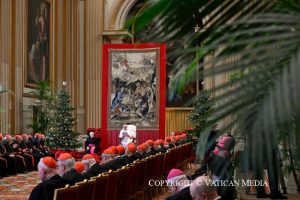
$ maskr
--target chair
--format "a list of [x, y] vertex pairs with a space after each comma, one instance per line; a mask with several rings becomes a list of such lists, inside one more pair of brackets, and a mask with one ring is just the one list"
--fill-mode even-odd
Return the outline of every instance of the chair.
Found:
[[157, 155], [153, 155], [147, 158], [147, 169], [145, 174], [146, 178], [145, 182], [147, 187], [148, 187], [148, 184], [146, 183], [150, 182], [148, 181], [154, 177], [152, 176], [154, 172], [155, 168], [154, 164], [155, 160], [155, 156]]
[[154, 174], [154, 179], [158, 179], [162, 176], [164, 157], [165, 155], [161, 153], [162, 154], [158, 154], [156, 158], [154, 166], [155, 166], [156, 170], [155, 169], [153, 176]]
[[149, 158], [144, 158], [146, 159], [143, 159], [138, 162], [139, 166], [138, 169], [139, 167], [138, 173], [139, 171], [139, 176], [137, 178], [136, 188], [135, 192], [133, 196], [136, 199], [145, 199], [146, 194], [146, 190], [148, 183], [149, 182], [146, 182], [147, 167], [147, 163]]
[[138, 182], [138, 186], [139, 188], [137, 189], [143, 189], [143, 187], [147, 184], [146, 181], [147, 165], [147, 161], [148, 160], [144, 159], [141, 161], [140, 172], [141, 176], [137, 176], [139, 177]]
[[140, 173], [140, 169], [141, 163], [142, 162], [138, 161], [136, 162], [130, 166], [129, 170], [129, 174], [128, 172], [130, 178], [128, 183], [129, 193], [130, 195], [128, 199], [136, 199], [136, 195], [135, 194], [138, 190], [138, 184], [139, 176], [143, 174]]
[[153, 199], [153, 197], [156, 195], [153, 195], [153, 187], [152, 187], [148, 184], [151, 179], [154, 179], [155, 170], [156, 170], [155, 162], [157, 158], [158, 155], [153, 155], [147, 158], [147, 169], [145, 175], [146, 176], [145, 179], [144, 191], [146, 191], [146, 194], [148, 198]]
[[164, 162], [163, 167], [163, 172], [166, 176], [167, 174], [172, 168], [171, 164], [172, 160], [172, 155], [174, 150], [168, 150], [165, 154]]
[[[164, 180], [163, 175], [163, 166], [165, 155], [166, 154], [160, 153], [162, 154], [158, 154], [155, 160], [155, 164], [154, 165], [156, 170], [154, 170], [153, 177], [154, 180]], [[157, 196], [162, 195], [163, 193], [162, 188], [164, 187], [160, 186], [151, 187], [154, 189], [154, 197]]]
[[117, 188], [117, 192], [116, 199], [119, 200], [125, 200], [129, 198], [130, 194], [130, 186], [129, 182], [132, 181], [130, 175], [129, 167], [123, 167], [119, 172], [118, 177], [118, 181], [116, 186]]
[[78, 186], [78, 200], [84, 199], [85, 200], [93, 200], [95, 190], [95, 186], [96, 182], [95, 180], [89, 180], [89, 182], [86, 178], [83, 182], [79, 182], [75, 184]]
[[143, 199], [145, 198], [146, 188], [147, 184], [148, 186], [148, 182], [146, 182], [147, 166], [148, 158], [140, 160], [139, 173], [141, 175], [137, 176], [137, 186], [136, 190], [135, 195], [134, 195], [136, 199]]
[[116, 187], [118, 182], [118, 178], [120, 171], [120, 169], [116, 170], [118, 171], [113, 171], [107, 174], [109, 175], [108, 178], [108, 182], [106, 195], [105, 199], [110, 200], [114, 200], [116, 199], [117, 187]]
[[77, 185], [73, 186], [66, 185], [66, 187], [64, 188], [60, 188], [55, 190], [54, 195], [54, 200], [77, 200], [78, 198], [78, 191], [79, 187]]
[[96, 177], [92, 177], [92, 180], [95, 180], [94, 196], [93, 198], [94, 200], [98, 200], [105, 199], [108, 185], [109, 174], [107, 173], [102, 173]]
[[182, 165], [184, 160], [183, 155], [184, 157], [185, 146], [181, 145], [179, 146], [178, 147], [176, 155], [177, 159], [175, 163], [175, 167], [177, 168], [181, 168]]

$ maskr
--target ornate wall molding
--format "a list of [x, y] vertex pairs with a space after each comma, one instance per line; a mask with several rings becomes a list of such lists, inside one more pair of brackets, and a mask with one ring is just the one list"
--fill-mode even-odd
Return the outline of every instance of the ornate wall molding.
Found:
[[104, 21], [107, 23], [104, 27], [106, 27], [110, 30], [118, 30], [122, 29], [124, 25], [128, 14], [130, 10], [138, 0], [117, 0], [119, 1], [116, 1], [112, 4], [106, 6], [108, 7], [105, 7], [109, 9], [105, 9], [105, 17], [107, 17], [107, 20]]

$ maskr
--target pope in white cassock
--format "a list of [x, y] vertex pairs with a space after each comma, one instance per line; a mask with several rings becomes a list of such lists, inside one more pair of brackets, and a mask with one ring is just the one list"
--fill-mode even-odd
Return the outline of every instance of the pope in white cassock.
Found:
[[134, 125], [128, 125], [124, 124], [123, 126], [123, 130], [122, 128], [119, 135], [121, 145], [125, 147], [126, 147], [128, 143], [133, 142], [135, 143], [136, 137], [136, 126]]

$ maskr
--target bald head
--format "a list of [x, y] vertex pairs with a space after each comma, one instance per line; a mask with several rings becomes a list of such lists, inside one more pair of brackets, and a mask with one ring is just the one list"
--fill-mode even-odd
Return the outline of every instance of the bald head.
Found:
[[213, 200], [218, 197], [217, 190], [217, 188], [215, 187], [211, 178], [207, 176], [201, 176], [199, 177], [193, 181], [190, 187], [190, 192], [193, 199], [194, 200]]

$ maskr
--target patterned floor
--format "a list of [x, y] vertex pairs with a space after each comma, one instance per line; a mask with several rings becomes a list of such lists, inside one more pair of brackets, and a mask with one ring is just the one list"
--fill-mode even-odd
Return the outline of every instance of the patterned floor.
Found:
[[29, 195], [31, 191], [38, 183], [39, 182], [38, 175], [37, 171], [33, 172], [32, 172], [24, 174], [19, 174], [15, 176], [6, 177], [1, 179], [0, 180], [0, 199], [3, 200], [23, 200], [28, 199]]

